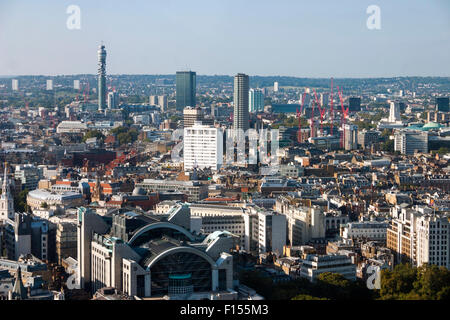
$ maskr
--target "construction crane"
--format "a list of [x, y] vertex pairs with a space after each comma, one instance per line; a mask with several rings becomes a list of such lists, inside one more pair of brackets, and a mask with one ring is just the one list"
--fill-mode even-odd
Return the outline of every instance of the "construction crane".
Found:
[[298, 134], [297, 139], [298, 137], [298, 142], [300, 143], [302, 142], [301, 131], [301, 116], [303, 109], [305, 98], [306, 93], [304, 92], [302, 95], [300, 110], [300, 112], [297, 107], [298, 126], [299, 126], [298, 130]]
[[84, 94], [84, 103], [88, 103], [87, 102], [89, 98], [90, 89], [89, 85], [89, 81], [87, 81], [87, 83], [85, 87]]
[[331, 78], [331, 88], [330, 105], [330, 135], [333, 135], [333, 130], [334, 116], [333, 99], [333, 78]]
[[338, 93], [341, 105], [342, 114], [341, 121], [341, 125], [342, 131], [340, 139], [341, 148], [343, 148], [344, 144], [344, 140], [343, 142], [344, 136], [343, 134], [344, 130], [344, 126], [346, 122], [346, 118], [348, 117], [349, 109], [349, 107], [345, 108], [343, 102], [342, 91], [342, 87], [340, 90], [338, 86], [337, 87]]
[[[323, 136], [323, 118], [325, 114], [326, 110], [325, 106], [322, 108], [318, 100], [316, 91], [313, 88], [315, 98], [315, 102], [317, 105], [319, 109], [320, 116], [321, 136]], [[313, 114], [314, 116], [314, 113]]]

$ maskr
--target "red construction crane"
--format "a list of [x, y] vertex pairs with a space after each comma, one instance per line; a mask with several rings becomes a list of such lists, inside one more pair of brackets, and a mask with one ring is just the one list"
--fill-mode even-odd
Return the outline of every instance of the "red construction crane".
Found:
[[334, 116], [333, 99], [333, 78], [331, 78], [331, 86], [330, 107], [330, 134], [333, 135], [333, 128]]
[[297, 107], [298, 126], [299, 126], [298, 130], [298, 134], [297, 139], [298, 137], [298, 142], [300, 143], [302, 142], [301, 131], [301, 114], [303, 109], [305, 98], [306, 93], [304, 92], [302, 95], [300, 111], [299, 111]]
[[340, 90], [338, 86], [337, 87], [338, 93], [340, 100], [342, 113], [341, 122], [342, 133], [340, 139], [341, 149], [344, 145], [344, 143], [343, 138], [344, 138], [343, 134], [344, 126], [346, 122], [346, 119], [348, 115], [349, 111], [349, 107], [345, 108], [344, 107], [342, 93], [342, 87]]
[[321, 134], [323, 137], [323, 118], [325, 114], [326, 110], [326, 108], [324, 107], [322, 108], [318, 100], [316, 91], [313, 89], [315, 97], [315, 102], [317, 105], [319, 109], [320, 116]]
[[315, 135], [314, 130], [314, 122], [315, 106], [315, 102], [313, 101], [312, 105], [312, 109], [310, 123], [310, 136], [312, 139]]
[[88, 102], [90, 92], [89, 81], [87, 81], [87, 83], [85, 87], [84, 94], [84, 102], [87, 103], [87, 100]]

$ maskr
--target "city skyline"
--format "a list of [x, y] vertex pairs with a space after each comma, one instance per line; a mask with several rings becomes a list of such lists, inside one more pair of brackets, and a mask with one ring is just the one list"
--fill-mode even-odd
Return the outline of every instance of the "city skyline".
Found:
[[[386, 1], [378, 1], [381, 13], [381, 30], [370, 30], [366, 27], [368, 1], [346, 1], [346, 5], [339, 5], [329, 1], [320, 4], [286, 1], [276, 4], [261, 0], [257, 6], [231, 1], [215, 4], [198, 1], [187, 5], [179, 1], [172, 1], [163, 5], [159, 2], [146, 3], [139, 1], [132, 7], [116, 2], [106, 7], [82, 1], [77, 3], [81, 11], [81, 30], [69, 30], [66, 26], [68, 2], [41, 1], [37, 4], [24, 1], [4, 1], [0, 6], [1, 28], [0, 39], [7, 49], [0, 51], [0, 68], [2, 76], [84, 74], [92, 74], [95, 67], [91, 54], [102, 40], [111, 53], [108, 64], [109, 74], [171, 74], [178, 70], [194, 69], [200, 75], [232, 75], [240, 72], [264, 76], [285, 76], [323, 78], [331, 77], [350, 78], [413, 76], [449, 76], [450, 55], [448, 2], [442, 1], [430, 1], [425, 4], [418, 1], [398, 1], [394, 4]], [[42, 13], [35, 17], [29, 16], [32, 11]], [[240, 48], [238, 55], [234, 47]], [[290, 11], [284, 10], [289, 5]]]

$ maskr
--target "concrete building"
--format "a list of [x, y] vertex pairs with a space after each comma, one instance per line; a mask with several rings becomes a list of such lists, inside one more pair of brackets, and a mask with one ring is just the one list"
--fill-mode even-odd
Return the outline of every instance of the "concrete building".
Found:
[[308, 254], [305, 259], [302, 260], [302, 264], [300, 274], [301, 277], [309, 279], [312, 282], [316, 281], [319, 275], [326, 272], [336, 273], [340, 274], [349, 280], [356, 281], [356, 265], [352, 263], [351, 258], [344, 255], [335, 254], [329, 255], [316, 255]]
[[373, 130], [363, 130], [358, 132], [358, 144], [364, 149], [370, 148], [371, 146], [379, 141], [380, 133], [379, 131]]
[[232, 247], [233, 239], [225, 232], [216, 232], [210, 235], [203, 240], [199, 240], [182, 226], [172, 222], [172, 214], [167, 221], [158, 220], [156, 216], [142, 215], [135, 212], [116, 213], [120, 215], [128, 215], [130, 219], [140, 223], [135, 223], [129, 230], [130, 240], [126, 241], [116, 236], [114, 225], [109, 233], [108, 221], [84, 208], [79, 208], [78, 245], [79, 280], [80, 286], [93, 292], [106, 287], [111, 287], [131, 297], [146, 298], [162, 298], [167, 296], [171, 299], [181, 299], [188, 300], [199, 294], [212, 299], [217, 299], [226, 296], [225, 292], [233, 289], [233, 269], [232, 256], [227, 253]]
[[243, 129], [244, 133], [248, 130], [249, 126], [249, 76], [244, 74], [240, 73], [234, 77], [234, 100], [233, 129], [238, 130]]
[[398, 151], [402, 154], [411, 155], [417, 152], [428, 153], [428, 134], [427, 132], [412, 130], [400, 130], [396, 131], [394, 136], [395, 138], [394, 150]]
[[367, 221], [363, 221], [361, 222], [351, 222], [341, 227], [341, 237], [345, 239], [358, 239], [371, 240], [386, 241], [386, 235], [387, 229], [389, 225], [387, 222]]
[[358, 148], [358, 127], [355, 125], [349, 124], [345, 124], [343, 128], [343, 132], [344, 136], [343, 141], [344, 139], [344, 146], [345, 150], [354, 150]]
[[15, 79], [12, 79], [12, 90], [14, 91], [18, 91], [19, 89], [19, 80]]
[[213, 125], [214, 123], [213, 119], [209, 118], [206, 118], [203, 111], [200, 107], [187, 107], [183, 109], [183, 128], [188, 128], [193, 126], [197, 122], [201, 122], [201, 124], [206, 125]]
[[174, 191], [181, 192], [187, 196], [187, 200], [191, 202], [199, 201], [208, 197], [208, 186], [197, 181], [186, 181], [166, 180], [144, 179], [143, 182], [136, 184], [136, 187], [140, 187], [148, 191], [153, 192], [163, 192]]
[[118, 105], [118, 95], [116, 91], [112, 91], [108, 93], [107, 100], [107, 105], [108, 109], [116, 109]]
[[77, 257], [77, 224], [73, 223], [64, 222], [57, 225], [56, 236], [56, 256], [57, 262], [61, 265], [63, 260], [69, 257], [73, 258]]
[[391, 123], [401, 122], [400, 109], [400, 104], [397, 102], [391, 102], [390, 105], [390, 111], [388, 121]]
[[188, 171], [194, 168], [201, 168], [199, 169], [209, 168], [214, 171], [219, 170], [223, 162], [223, 134], [221, 129], [195, 123], [193, 126], [184, 129], [183, 147], [184, 157], [184, 170]]
[[35, 190], [37, 187], [41, 178], [41, 174], [39, 168], [31, 164], [24, 164], [22, 165], [18, 165], [15, 167], [15, 171], [14, 175], [15, 179], [19, 179], [21, 181], [22, 185], [22, 190], [26, 189], [30, 191]]
[[97, 91], [98, 93], [98, 110], [101, 111], [106, 109], [106, 94], [107, 96], [106, 89], [106, 58], [107, 54], [104, 45], [100, 45], [98, 51], [98, 87]]
[[427, 263], [450, 268], [449, 251], [450, 245], [449, 222], [447, 217], [433, 213], [431, 208], [424, 208], [421, 213], [415, 209], [403, 208], [398, 207], [394, 209], [393, 216], [394, 216], [387, 231], [387, 247], [394, 252], [396, 263], [407, 262], [415, 266], [420, 266]]
[[59, 134], [64, 133], [82, 133], [84, 132], [88, 129], [86, 124], [81, 122], [82, 121], [63, 121], [58, 124], [56, 132]]
[[252, 231], [253, 233], [252, 237], [257, 239], [258, 251], [261, 254], [272, 252], [279, 256], [283, 254], [283, 249], [286, 244], [286, 216], [275, 212], [265, 211], [261, 210], [261, 211], [258, 210], [256, 218], [257, 219]]

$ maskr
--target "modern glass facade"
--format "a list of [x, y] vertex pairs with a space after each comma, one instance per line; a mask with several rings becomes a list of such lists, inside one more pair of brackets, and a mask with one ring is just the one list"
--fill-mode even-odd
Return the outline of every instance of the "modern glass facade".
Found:
[[[211, 290], [212, 286], [212, 271], [211, 264], [206, 260], [200, 256], [189, 252], [179, 252], [167, 256], [158, 261], [151, 269], [151, 289], [152, 295], [164, 295], [169, 293], [169, 284], [174, 285], [174, 276], [178, 275], [178, 279], [182, 275], [190, 274], [191, 276], [188, 283], [184, 284], [185, 289], [192, 286], [192, 292], [206, 292]], [[176, 287], [172, 287], [172, 294], [176, 291]]]
[[250, 89], [249, 94], [249, 110], [250, 112], [254, 112], [263, 111], [264, 107], [264, 96], [262, 90], [258, 89]]
[[189, 71], [181, 71], [176, 73], [176, 110], [182, 111], [186, 106], [195, 107], [196, 105], [196, 73]]

